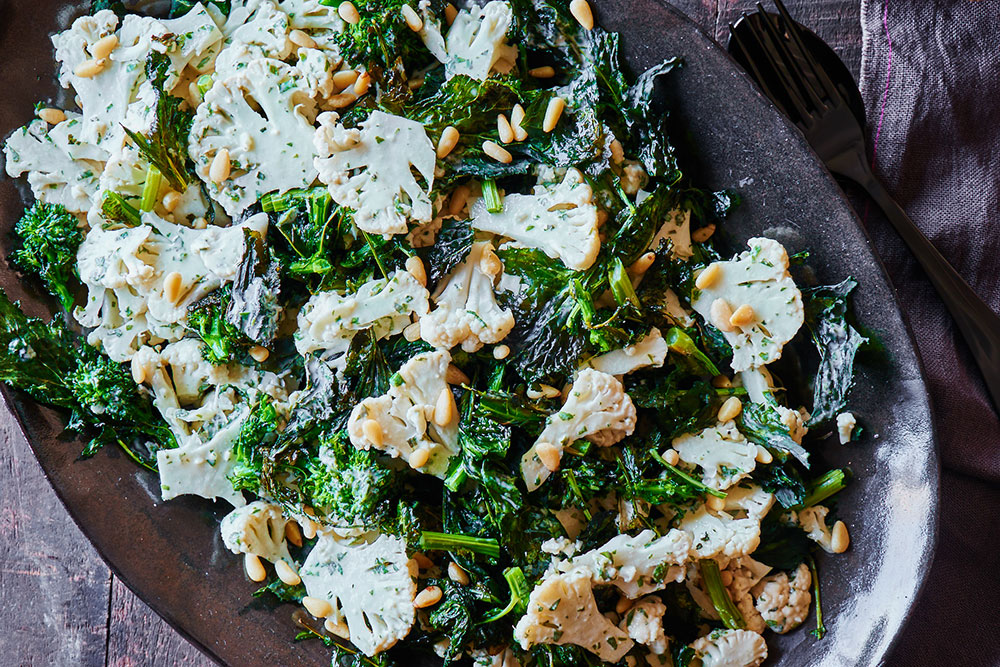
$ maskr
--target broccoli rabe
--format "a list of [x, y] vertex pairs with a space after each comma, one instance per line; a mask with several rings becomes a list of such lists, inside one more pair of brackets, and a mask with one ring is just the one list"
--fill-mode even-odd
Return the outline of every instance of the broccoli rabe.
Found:
[[31, 208], [27, 209], [15, 226], [15, 233], [20, 239], [21, 245], [13, 254], [14, 263], [24, 271], [38, 276], [50, 293], [57, 297], [66, 310], [71, 310], [73, 305], [72, 282], [79, 279], [76, 268], [76, 253], [83, 241], [83, 235], [76, 218], [60, 205], [38, 201]]

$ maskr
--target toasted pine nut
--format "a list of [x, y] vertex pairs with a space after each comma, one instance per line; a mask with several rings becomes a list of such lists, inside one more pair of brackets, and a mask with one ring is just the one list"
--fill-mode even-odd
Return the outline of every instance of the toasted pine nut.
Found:
[[102, 59], [92, 59], [83, 62], [75, 68], [74, 73], [77, 76], [83, 78], [93, 78], [103, 71], [106, 61]]
[[756, 319], [756, 315], [749, 304], [743, 304], [735, 310], [730, 319], [730, 324], [735, 327], [746, 327], [753, 323]]
[[423, 20], [409, 4], [404, 4], [401, 8], [401, 13], [408, 27], [415, 32], [420, 32], [423, 27]]
[[426, 570], [434, 567], [434, 563], [429, 557], [424, 554], [420, 552], [415, 552], [411, 558], [416, 562], [419, 569]]
[[250, 579], [255, 582], [262, 582], [266, 577], [266, 571], [258, 556], [249, 553], [245, 555], [244, 562], [245, 571]]
[[355, 5], [349, 1], [343, 1], [338, 7], [338, 15], [346, 22], [351, 25], [355, 25], [360, 22], [360, 15]]
[[594, 26], [594, 18], [590, 4], [585, 0], [572, 0], [570, 4], [570, 11], [573, 16], [585, 30], [591, 31]]
[[717, 416], [719, 422], [724, 423], [734, 419], [739, 415], [742, 410], [742, 403], [738, 397], [734, 396], [730, 396], [723, 404], [719, 410]]
[[362, 430], [365, 437], [371, 444], [377, 448], [382, 446], [384, 439], [384, 433], [380, 424], [373, 419], [366, 419], [363, 423]]
[[700, 272], [695, 282], [695, 286], [701, 290], [709, 289], [718, 282], [722, 275], [723, 270], [719, 263], [713, 263]]
[[679, 456], [679, 452], [673, 448], [669, 448], [664, 452], [663, 457], [670, 465], [677, 465], [680, 459]]
[[313, 38], [303, 31], [299, 29], [294, 29], [288, 33], [288, 39], [295, 45], [304, 48], [316, 48], [317, 44]]
[[654, 252], [650, 251], [643, 254], [628, 268], [628, 273], [634, 276], [643, 275], [651, 266], [654, 263], [656, 256]]
[[412, 323], [403, 329], [403, 334], [405, 339], [410, 342], [413, 342], [419, 339], [421, 330], [419, 321]]
[[620, 616], [626, 613], [633, 606], [634, 602], [627, 597], [623, 595], [618, 598], [615, 608], [615, 612]]
[[624, 150], [622, 145], [619, 140], [616, 139], [611, 142], [610, 147], [612, 158], [612, 162], [617, 165], [621, 164], [624, 158]]
[[559, 469], [561, 461], [561, 452], [559, 448], [552, 444], [547, 442], [540, 442], [535, 447], [535, 453], [545, 468], [552, 472]]
[[253, 359], [259, 363], [266, 361], [269, 356], [269, 351], [268, 349], [258, 345], [254, 345], [249, 350], [249, 354]]
[[501, 143], [507, 144], [514, 141], [514, 132], [510, 122], [503, 113], [497, 115], [497, 121], [498, 133]]
[[516, 104], [512, 110], [510, 122], [513, 132], [514, 139], [517, 141], [525, 141], [528, 137], [527, 131], [523, 129], [522, 124], [526, 114], [525, 110], [521, 104]]
[[504, 344], [495, 346], [493, 350], [493, 355], [495, 359], [500, 360], [504, 359], [508, 357], [511, 351], [510, 347]]
[[846, 524], [842, 521], [838, 520], [833, 527], [832, 531], [831, 548], [833, 553], [843, 553], [848, 549], [850, 542], [850, 536]]
[[197, 217], [192, 222], [192, 227], [195, 229], [203, 229], [207, 228], [207, 219], [204, 217]]
[[713, 235], [716, 229], [716, 226], [713, 222], [690, 232], [692, 241], [699, 243], [704, 243]]
[[209, 171], [209, 176], [211, 181], [216, 184], [220, 184], [229, 178], [231, 171], [231, 162], [229, 150], [225, 148], [221, 148], [216, 154], [212, 161]]
[[456, 216], [462, 212], [467, 202], [471, 191], [467, 185], [460, 185], [453, 190], [448, 203], [448, 211], [449, 215]]
[[500, 274], [503, 270], [503, 263], [490, 246], [482, 255], [479, 262], [479, 270], [487, 276], [494, 277]]
[[716, 388], [729, 388], [733, 387], [731, 379], [725, 375], [719, 375], [714, 377], [711, 382], [712, 386]]
[[729, 304], [723, 298], [718, 298], [713, 301], [710, 308], [710, 317], [711, 323], [723, 332], [731, 332], [736, 329], [730, 322], [733, 313]]
[[512, 162], [513, 158], [511, 153], [496, 143], [488, 140], [483, 142], [482, 149], [488, 156], [501, 163], [508, 164]]
[[528, 74], [533, 77], [542, 79], [555, 77], [555, 71], [553, 67], [549, 66], [541, 66], [534, 68], [528, 70]]
[[555, 128], [566, 106], [566, 102], [562, 97], [554, 96], [549, 100], [543, 121], [542, 130], [547, 133], [552, 132]]
[[162, 198], [162, 203], [163, 207], [168, 213], [172, 213], [179, 206], [181, 199], [181, 194], [171, 188]]
[[423, 286], [426, 286], [427, 282], [427, 276], [423, 261], [419, 256], [413, 255], [406, 260], [405, 265], [406, 270], [413, 276], [413, 278]]
[[417, 594], [414, 600], [414, 606], [417, 608], [424, 608], [432, 606], [436, 604], [441, 600], [443, 593], [439, 587], [435, 586], [429, 586]]
[[447, 3], [444, 10], [446, 21], [449, 26], [452, 24], [457, 16], [458, 12], [457, 8], [451, 3]]
[[561, 395], [561, 390], [553, 386], [544, 383], [539, 385], [539, 388], [541, 392], [543, 397], [548, 398], [553, 398], [557, 397]]
[[106, 59], [111, 53], [119, 44], [119, 39], [115, 34], [110, 34], [100, 39], [89, 47], [90, 54], [96, 59]]
[[132, 376], [134, 381], [137, 385], [142, 384], [146, 381], [147, 377], [146, 367], [144, 363], [142, 363], [138, 356], [133, 356], [130, 363]]
[[319, 526], [316, 522], [310, 519], [304, 519], [302, 522], [302, 530], [303, 534], [306, 539], [313, 539], [317, 534]]
[[350, 634], [348, 625], [343, 621], [335, 622], [331, 619], [327, 619], [324, 623], [324, 629], [328, 632], [341, 638], [346, 640], [350, 640]]
[[433, 419], [434, 423], [441, 427], [447, 426], [453, 421], [455, 409], [454, 397], [449, 387], [445, 387], [440, 393], [435, 405]]
[[355, 94], [359, 97], [364, 95], [369, 91], [371, 83], [371, 76], [367, 71], [361, 73], [355, 82], [353, 89]]
[[442, 159], [449, 155], [456, 146], [460, 136], [458, 130], [454, 127], [449, 125], [443, 130], [436, 149], [436, 154], [439, 159]]
[[409, 456], [408, 461], [410, 467], [416, 470], [421, 468], [427, 464], [430, 455], [430, 451], [428, 447], [418, 447], [417, 449], [413, 450]]
[[357, 100], [356, 96], [351, 92], [345, 92], [334, 95], [327, 99], [328, 106], [332, 109], [341, 109], [351, 105]]
[[723, 570], [720, 574], [723, 585], [727, 587], [733, 583], [734, 578], [732, 572], [728, 570]]
[[306, 596], [301, 599], [302, 604], [309, 613], [316, 618], [325, 618], [334, 612], [332, 606], [328, 601], [310, 596]]
[[710, 509], [714, 511], [724, 511], [726, 504], [726, 499], [718, 497], [713, 495], [709, 495], [706, 499], [706, 506]]
[[758, 445], [757, 448], [757, 452], [755, 458], [757, 462], [764, 464], [770, 464], [773, 460], [773, 456], [765, 447]]
[[448, 384], [455, 385], [467, 385], [470, 381], [469, 377], [460, 369], [453, 364], [449, 364], [446, 373], [445, 379]]
[[37, 113], [38, 117], [46, 123], [50, 125], [56, 125], [66, 120], [65, 112], [56, 108], [45, 108], [39, 110]]
[[462, 585], [468, 585], [471, 580], [469, 574], [460, 566], [454, 562], [450, 562], [448, 566], [448, 575], [451, 580]]
[[175, 271], [170, 273], [164, 278], [163, 287], [163, 294], [165, 299], [172, 304], [176, 304], [180, 298], [182, 286], [182, 275]]
[[360, 75], [358, 71], [353, 69], [336, 71], [332, 76], [333, 83], [335, 88], [342, 91], [348, 87], [354, 85]]
[[280, 559], [274, 563], [275, 571], [281, 581], [287, 585], [292, 586], [298, 585], [302, 581], [296, 570], [287, 562]]
[[297, 522], [291, 520], [286, 523], [284, 531], [285, 537], [288, 542], [300, 548], [303, 544], [302, 533]]

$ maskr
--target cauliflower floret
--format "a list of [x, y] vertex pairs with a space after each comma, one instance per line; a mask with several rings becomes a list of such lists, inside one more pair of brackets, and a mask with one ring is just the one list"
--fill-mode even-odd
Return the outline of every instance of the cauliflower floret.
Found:
[[625, 630], [631, 639], [650, 648], [651, 652], [656, 655], [662, 655], [668, 650], [669, 640], [666, 636], [663, 627], [663, 617], [666, 611], [666, 606], [657, 596], [648, 596], [637, 601], [626, 613], [620, 625], [621, 629]]
[[577, 169], [568, 169], [562, 182], [556, 185], [536, 185], [532, 195], [513, 194], [505, 196], [503, 210], [498, 213], [488, 212], [484, 199], [476, 200], [471, 209], [472, 225], [477, 229], [512, 239], [517, 245], [540, 249], [549, 257], [562, 260], [567, 267], [577, 270], [587, 269], [595, 262], [600, 249], [597, 209], [592, 200], [594, 192]]
[[481, 81], [485, 80], [494, 68], [510, 70], [497, 63], [502, 60], [513, 63], [517, 56], [517, 49], [506, 44], [506, 35], [512, 19], [512, 12], [508, 3], [500, 0], [493, 0], [481, 8], [475, 4], [460, 10], [447, 31], [447, 35], [443, 37], [439, 18], [425, 12], [424, 25], [420, 35], [428, 49], [445, 67], [446, 77], [450, 78], [456, 75], [465, 75]]
[[767, 658], [767, 648], [766, 643], [761, 635], [755, 632], [744, 630], [716, 630], [710, 634], [695, 641], [690, 645], [700, 659], [703, 667], [757, 667]]
[[285, 527], [288, 521], [283, 515], [280, 506], [261, 500], [257, 500], [234, 510], [221, 520], [220, 531], [224, 544], [235, 554], [253, 554], [274, 563], [281, 559], [291, 564], [292, 559], [289, 555], [285, 538]]
[[580, 439], [586, 439], [601, 447], [609, 446], [632, 434], [636, 423], [636, 409], [620, 381], [613, 376], [587, 367], [579, 373], [570, 389], [565, 403], [559, 412], [549, 417], [546, 426], [533, 445], [521, 458], [522, 475], [529, 491], [537, 489], [552, 472], [543, 465], [535, 450], [540, 443], [547, 443], [556, 447], [561, 458], [563, 448]]
[[693, 543], [691, 557], [709, 558], [719, 555], [734, 558], [752, 553], [760, 543], [760, 522], [774, 503], [773, 495], [764, 491], [759, 487], [751, 486], [746, 488], [738, 487], [731, 489], [726, 499], [726, 507], [721, 511], [712, 510], [703, 504], [685, 514], [677, 526], [691, 535]]
[[746, 390], [751, 402], [768, 405], [777, 412], [782, 423], [788, 430], [791, 438], [800, 445], [810, 429], [805, 425], [809, 419], [809, 413], [803, 408], [795, 410], [779, 404], [774, 395], [776, 390], [773, 377], [766, 367], [762, 366], [741, 371], [739, 375], [741, 382]]
[[[332, 197], [337, 203], [355, 210], [355, 222], [360, 229], [370, 233], [388, 235], [408, 233], [407, 221], [430, 222], [433, 216], [430, 194], [433, 184], [436, 159], [435, 149], [422, 125], [418, 122], [376, 110], [356, 128], [348, 129], [339, 124], [339, 115], [330, 111], [319, 116], [320, 127], [316, 129], [314, 141], [317, 154], [314, 165], [320, 180], [328, 186]], [[418, 174], [423, 181], [423, 186], [417, 179]]]
[[601, 372], [617, 376], [624, 375], [643, 368], [654, 367], [660, 367], [664, 364], [668, 351], [668, 347], [659, 329], [654, 327], [647, 335], [632, 345], [605, 353], [591, 358], [585, 364], [590, 367]]
[[[770, 363], [780, 358], [783, 346], [793, 338], [804, 322], [804, 310], [801, 293], [790, 276], [788, 254], [779, 242], [765, 238], [751, 238], [748, 242], [749, 250], [730, 261], [715, 263], [721, 270], [721, 275], [714, 284], [699, 291], [692, 304], [695, 310], [705, 319], [720, 328], [733, 349], [732, 367], [736, 372]], [[713, 304], [721, 300], [733, 311], [746, 304], [752, 308], [754, 320], [744, 327], [733, 326], [727, 321], [716, 321], [712, 318]]]
[[761, 581], [754, 587], [753, 593], [757, 598], [756, 607], [767, 626], [779, 634], [783, 634], [802, 624], [808, 616], [811, 602], [810, 586], [812, 582], [810, 570], [803, 562], [790, 576], [784, 572], [772, 575]]
[[502, 341], [514, 326], [514, 319], [510, 309], [501, 309], [495, 299], [494, 282], [503, 268], [490, 242], [474, 243], [466, 259], [454, 269], [438, 289], [433, 298], [437, 308], [420, 319], [420, 330], [422, 339], [435, 347], [449, 349], [460, 343], [466, 352], [476, 352], [485, 344], [493, 344]]
[[344, 22], [338, 14], [336, 5], [323, 3], [318, 0], [278, 0], [278, 7], [288, 16], [290, 29], [304, 30], [317, 44], [319, 48], [335, 53], [340, 50], [334, 39], [344, 28]]
[[563, 571], [584, 568], [591, 572], [595, 584], [613, 584], [631, 600], [663, 589], [668, 583], [683, 581], [686, 563], [692, 546], [690, 536], [683, 531], [674, 529], [661, 537], [647, 529], [635, 536], [618, 535], [600, 547], [559, 564], [559, 569]]
[[854, 415], [850, 412], [844, 412], [837, 415], [836, 421], [838, 432], [839, 442], [843, 445], [849, 443], [852, 439], [854, 430], [857, 425], [857, 421]]
[[[313, 104], [310, 91], [295, 68], [277, 60], [258, 58], [224, 78], [217, 79], [197, 109], [189, 137], [188, 147], [198, 175], [205, 182], [211, 196], [220, 203], [228, 215], [235, 216], [268, 192], [282, 193], [291, 189], [310, 186], [316, 177], [313, 168]], [[210, 178], [210, 168], [217, 154], [224, 149], [229, 153], [231, 170], [229, 178], [218, 184]]]
[[585, 567], [568, 572], [548, 574], [531, 592], [527, 612], [519, 621], [514, 630], [514, 636], [524, 650], [538, 644], [573, 644], [589, 650], [608, 663], [615, 663], [631, 650], [634, 644], [627, 634], [602, 615], [598, 608], [592, 589], [591, 572]]
[[686, 434], [673, 440], [672, 445], [679, 455], [681, 461], [690, 466], [701, 467], [703, 483], [713, 489], [724, 490], [729, 488], [746, 477], [755, 469], [758, 446], [748, 442], [738, 430], [732, 420], [704, 429], [696, 434]]
[[98, 191], [98, 175], [102, 168], [101, 160], [105, 159], [102, 151], [86, 151], [87, 145], [78, 143], [77, 132], [82, 128], [80, 114], [68, 112], [66, 120], [50, 128], [41, 120], [35, 120], [14, 132], [8, 139], [4, 147], [7, 175], [18, 177], [25, 173], [33, 194], [38, 200], [62, 205], [70, 212], [81, 214], [89, 210], [91, 197]]
[[[452, 392], [445, 378], [452, 357], [446, 350], [415, 355], [399, 369], [388, 393], [378, 397], [365, 399], [354, 408], [349, 418], [347, 428], [351, 442], [359, 449], [376, 448], [394, 457], [408, 460], [413, 452], [419, 449], [429, 449], [429, 458], [420, 471], [443, 478], [447, 472], [451, 459], [458, 454], [458, 415], [453, 403], [450, 422], [442, 426], [435, 421], [435, 408], [444, 392]], [[371, 440], [366, 434], [365, 424], [373, 420], [381, 429], [381, 442]]]
[[687, 261], [693, 254], [693, 249], [690, 229], [691, 211], [678, 209], [668, 212], [665, 221], [654, 237], [648, 248], [655, 251], [663, 240], [667, 240], [671, 243], [670, 256], [681, 261]]
[[415, 619], [413, 602], [416, 592], [417, 564], [406, 556], [406, 543], [397, 537], [371, 532], [356, 538], [345, 538], [330, 530], [319, 533], [317, 542], [298, 572], [308, 595], [329, 602], [334, 610], [327, 620], [337, 625], [346, 623], [352, 643], [368, 656], [387, 650], [408, 634]]
[[807, 533], [809, 538], [818, 544], [828, 553], [835, 553], [832, 546], [832, 532], [825, 522], [830, 509], [820, 504], [797, 511], [797, 520], [803, 531]]
[[298, 314], [298, 329], [295, 335], [295, 347], [304, 356], [316, 350], [324, 350], [324, 357], [330, 358], [347, 352], [356, 332], [370, 328], [376, 340], [400, 333], [410, 322], [412, 312], [422, 317], [428, 310], [428, 292], [408, 271], [400, 270], [393, 273], [389, 279], [375, 279], [361, 285], [355, 293], [347, 295], [333, 290], [313, 294]]
[[254, 58], [264, 57], [283, 61], [291, 53], [293, 46], [287, 37], [290, 27], [290, 17], [271, 0], [236, 0], [231, 3], [229, 14], [219, 20], [225, 47], [216, 62], [217, 75], [227, 76]]

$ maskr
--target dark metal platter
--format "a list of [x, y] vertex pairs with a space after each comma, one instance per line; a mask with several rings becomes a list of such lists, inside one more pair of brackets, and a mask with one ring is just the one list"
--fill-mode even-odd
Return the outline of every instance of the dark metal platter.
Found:
[[[769, 636], [773, 665], [873, 665], [881, 663], [907, 617], [930, 567], [936, 537], [939, 467], [926, 388], [912, 340], [882, 266], [873, 253], [868, 238], [838, 187], [799, 135], [757, 91], [723, 50], [677, 10], [653, 0], [597, 0], [595, 8], [601, 25], [622, 32], [623, 57], [638, 72], [668, 56], [681, 55], [686, 65], [667, 84], [675, 126], [682, 129], [683, 142], [694, 146], [685, 165], [706, 187], [738, 190], [743, 201], [725, 230], [734, 249], [753, 234], [777, 236], [792, 252], [809, 248], [811, 267], [821, 283], [838, 282], [850, 274], [860, 282], [854, 303], [860, 322], [879, 337], [887, 353], [882, 363], [862, 367], [852, 402], [867, 430], [862, 442], [844, 446], [831, 442], [817, 457], [832, 465], [852, 467], [856, 479], [839, 500], [839, 515], [851, 527], [852, 547], [844, 556], [820, 559], [827, 637], [819, 642], [802, 629], [781, 637]], [[4, 390], [42, 467], [75, 521], [122, 580], [159, 614], [216, 660], [229, 665], [329, 665], [329, 651], [317, 642], [294, 643], [293, 606], [273, 608], [249, 596], [256, 587], [243, 576], [241, 561], [224, 550], [216, 525], [226, 509], [192, 497], [161, 503], [156, 475], [140, 469], [118, 451], [106, 450], [86, 462], [75, 461], [81, 446], [60, 436], [62, 417], [16, 393]], [[80, 5], [59, 0], [11, 0], [0, 4], [0, 91], [0, 137], [29, 121], [37, 99], [60, 101], [49, 34], [69, 26]], [[0, 183], [0, 255], [10, 255], [10, 230], [23, 207], [22, 190], [7, 178]], [[47, 315], [45, 304], [4, 262], [0, 269], [0, 285], [34, 315]]]

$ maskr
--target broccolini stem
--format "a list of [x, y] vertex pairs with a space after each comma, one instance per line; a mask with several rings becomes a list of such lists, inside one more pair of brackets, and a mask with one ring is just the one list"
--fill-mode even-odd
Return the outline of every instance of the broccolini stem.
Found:
[[578, 500], [585, 517], [588, 521], [592, 520], [592, 515], [590, 511], [587, 507], [581, 491], [576, 480], [575, 474], [573, 470], [565, 470], [565, 477], [569, 486]]
[[813, 589], [816, 611], [816, 629], [809, 632], [818, 639], [822, 639], [826, 632], [822, 612], [820, 586], [817, 568], [815, 561], [812, 556], [807, 556], [807, 563], [811, 573], [813, 585]]
[[608, 274], [609, 284], [612, 294], [619, 305], [623, 305], [630, 304], [637, 308], [641, 308], [641, 303], [634, 289], [629, 276], [623, 263], [620, 258], [615, 258], [610, 269]]
[[519, 616], [526, 612], [528, 600], [530, 596], [530, 589], [522, 570], [518, 567], [508, 567], [503, 573], [511, 592], [511, 600], [504, 608], [479, 621], [475, 625], [484, 625], [500, 619], [515, 610]]
[[158, 199], [158, 194], [162, 178], [162, 174], [157, 167], [150, 165], [147, 169], [140, 206], [140, 211], [152, 211]]
[[728, 495], [725, 492], [716, 490], [706, 485], [692, 476], [666, 461], [656, 450], [650, 450], [650, 455], [674, 474], [698, 489], [702, 492], [717, 497], [724, 498]]
[[703, 368], [714, 376], [720, 375], [720, 372], [713, 362], [700, 350], [692, 338], [679, 327], [671, 327], [664, 337], [667, 344], [671, 351], [682, 355], [691, 357], [697, 361]]
[[482, 181], [482, 192], [486, 205], [487, 211], [491, 213], [499, 213], [503, 211], [503, 202], [498, 190], [495, 179], [490, 178]]
[[812, 482], [809, 487], [809, 491], [801, 503], [790, 508], [794, 510], [804, 509], [820, 503], [844, 489], [847, 483], [848, 475], [847, 469], [832, 469]]
[[733, 602], [722, 582], [719, 566], [715, 560], [709, 559], [702, 559], [699, 563], [699, 568], [708, 593], [715, 608], [724, 624], [731, 629], [742, 629], [746, 628], [746, 623], [739, 610]]
[[383, 278], [388, 280], [388, 276], [376, 249], [369, 234], [363, 230], [360, 230], [371, 251], [373, 257]]
[[499, 558], [499, 545], [496, 539], [488, 538], [482, 538], [464, 535], [430, 531], [422, 531], [420, 539], [421, 549], [430, 550], [460, 551], [462, 550], [480, 554], [495, 558]]

